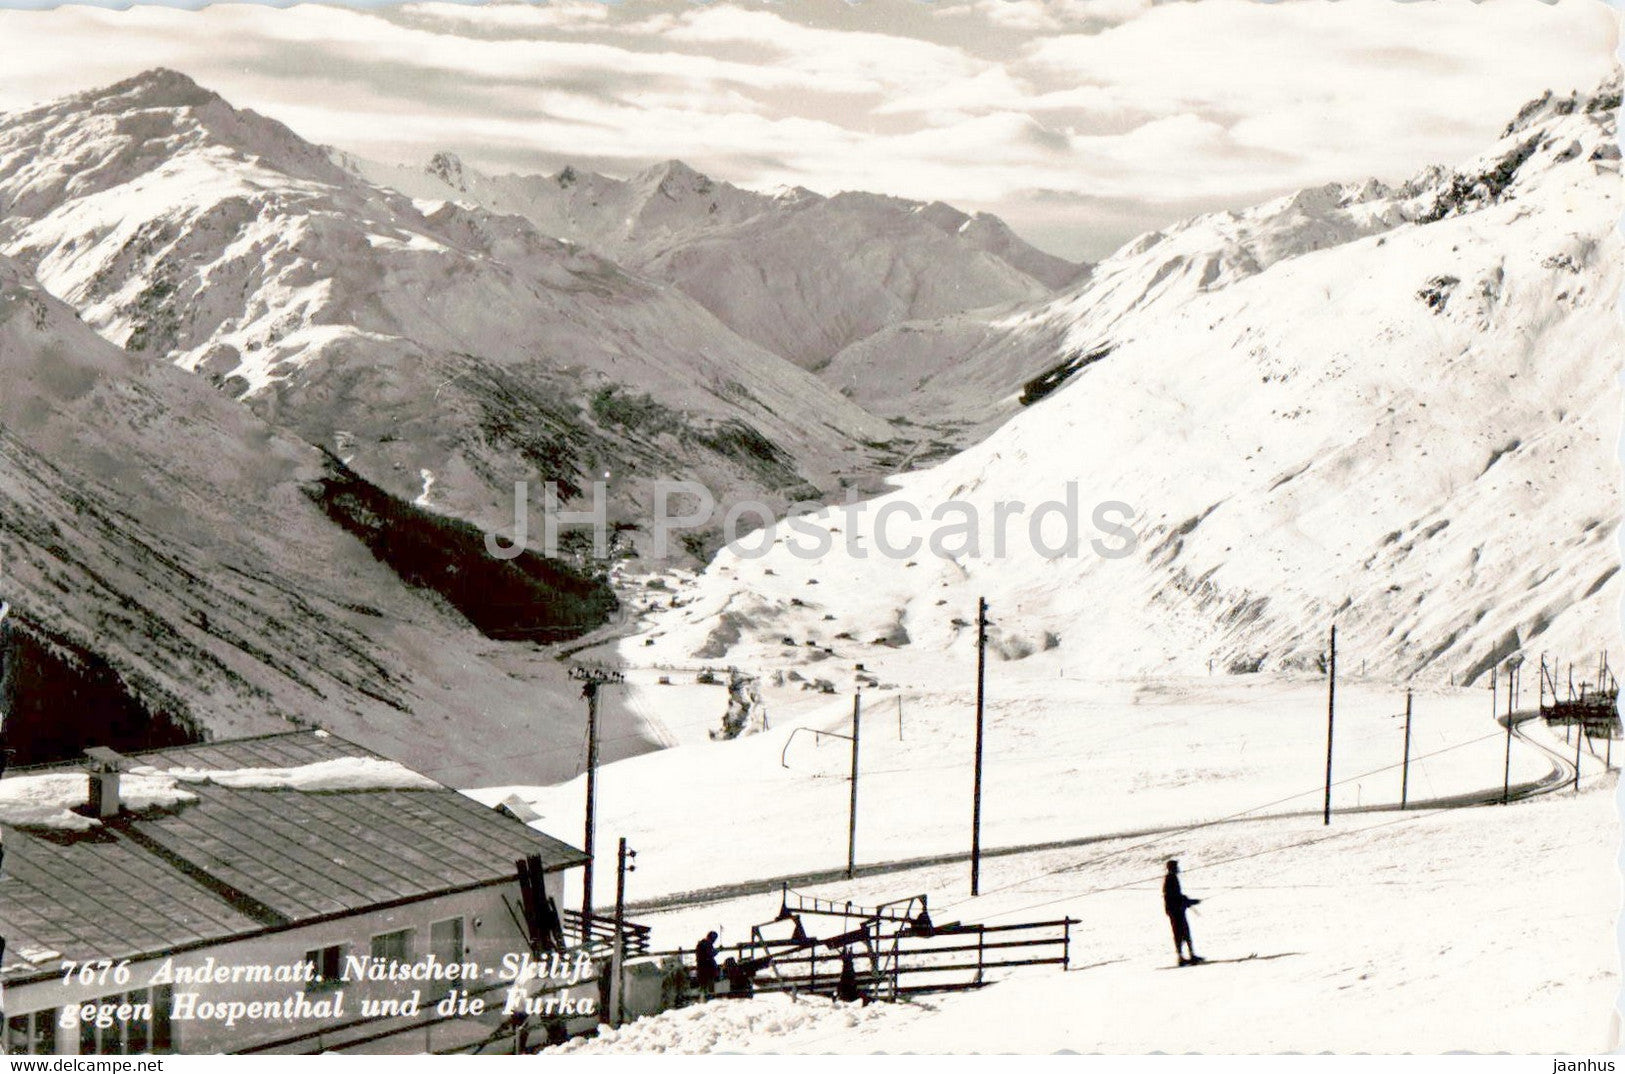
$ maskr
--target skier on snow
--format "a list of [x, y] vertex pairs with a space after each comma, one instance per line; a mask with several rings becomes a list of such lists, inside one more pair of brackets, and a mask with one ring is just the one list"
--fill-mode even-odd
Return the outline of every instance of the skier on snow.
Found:
[[1165, 910], [1172, 928], [1177, 955], [1181, 966], [1205, 961], [1195, 954], [1186, 913], [1187, 908], [1198, 904], [1202, 900], [1186, 897], [1181, 888], [1178, 876], [1178, 862], [1170, 859], [1167, 863], [1167, 872], [1163, 882], [1163, 897]]

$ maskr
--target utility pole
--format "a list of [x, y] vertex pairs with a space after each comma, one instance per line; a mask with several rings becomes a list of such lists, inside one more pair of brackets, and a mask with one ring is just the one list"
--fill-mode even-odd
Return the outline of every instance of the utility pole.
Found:
[[861, 704], [861, 691], [855, 691], [853, 700], [849, 813], [849, 840], [847, 870], [846, 875], [849, 880], [855, 876], [855, 855], [857, 820]]
[[1581, 749], [1585, 739], [1584, 728], [1584, 715], [1582, 709], [1575, 723], [1576, 732], [1575, 739], [1576, 752], [1575, 752], [1573, 788], [1577, 794], [1579, 789], [1580, 775]]
[[1512, 740], [1513, 717], [1516, 673], [1516, 664], [1509, 663], [1506, 723], [1504, 774], [1503, 805], [1508, 804], [1510, 799], [1510, 755]]
[[8, 632], [5, 622], [10, 610], [9, 604], [0, 599], [0, 777], [4, 774], [11, 752], [8, 748], [7, 731], [8, 713], [6, 707], [7, 698], [4, 691], [7, 681], [8, 646], [7, 642]]
[[985, 598], [979, 598], [977, 626], [977, 667], [973, 807], [970, 894], [974, 897], [979, 894], [981, 809], [983, 762], [986, 646], [986, 631], [989, 621], [987, 617], [988, 605]]
[[624, 678], [620, 672], [610, 669], [576, 666], [571, 668], [571, 677], [583, 683], [583, 696], [588, 700], [588, 730], [584, 850], [586, 857], [583, 880], [582, 917], [583, 943], [590, 937], [592, 925], [595, 829], [596, 825], [596, 784], [598, 763], [599, 737], [598, 733], [599, 691], [602, 685], [624, 682]]
[[1412, 713], [1412, 692], [1408, 687], [1406, 695], [1404, 745], [1402, 776], [1401, 810], [1406, 809], [1408, 800], [1408, 775], [1411, 747]]
[[625, 979], [625, 898], [626, 874], [635, 870], [636, 866], [630, 862], [636, 857], [636, 851], [628, 849], [626, 837], [620, 837], [618, 847], [617, 884], [616, 891], [614, 957], [615, 976], [614, 981], [615, 993], [612, 1024], [619, 1026], [624, 1021], [625, 1013], [624, 995]]
[[898, 740], [902, 741], [904, 736], [903, 731], [904, 722], [903, 717], [903, 698], [900, 692], [897, 698], [898, 734]]
[[1328, 670], [1328, 720], [1326, 770], [1323, 815], [1323, 824], [1329, 827], [1331, 812], [1331, 800], [1333, 765], [1333, 739], [1335, 704], [1336, 662], [1336, 628], [1334, 623], [1330, 631]]

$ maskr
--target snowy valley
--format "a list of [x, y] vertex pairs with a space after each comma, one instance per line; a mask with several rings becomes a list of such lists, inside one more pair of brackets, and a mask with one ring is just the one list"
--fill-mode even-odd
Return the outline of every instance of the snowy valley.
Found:
[[[1619, 82], [1533, 100], [1479, 156], [1390, 184], [1360, 178], [1162, 226], [1089, 266], [1046, 255], [991, 215], [876, 194], [747, 191], [669, 160], [623, 180], [572, 167], [550, 175], [487, 175], [446, 152], [423, 168], [372, 163], [233, 104], [171, 70], [0, 116], [0, 598], [10, 605], [1, 707], [20, 763], [73, 757], [89, 744], [132, 748], [320, 725], [491, 805], [523, 805], [543, 832], [575, 840], [586, 821], [581, 664], [606, 671], [596, 853], [623, 835], [641, 852], [630, 907], [661, 948], [690, 948], [710, 928], [737, 944], [793, 890], [865, 906], [928, 892], [938, 923], [1065, 917], [1072, 964], [1013, 973], [980, 991], [859, 1007], [779, 994], [670, 1011], [568, 1046], [571, 1051], [1168, 1050], [1605, 1050], [1617, 1046], [1612, 745], [1529, 718], [1562, 674], [1619, 652], [1620, 211]], [[514, 527], [514, 482], [550, 481], [581, 511], [606, 481], [607, 554], [580, 533], [553, 555], [536, 523], [513, 559], [488, 554]], [[979, 600], [989, 609], [983, 889], [966, 894]], [[1180, 973], [1169, 955], [1156, 884], [1173, 856], [1205, 900], [1196, 939], [1217, 964]], [[651, 549], [653, 484], [697, 481], [720, 505], [663, 558]], [[1322, 822], [1330, 628], [1337, 627], [1335, 817]], [[799, 513], [722, 544], [721, 510], [745, 500]], [[720, 734], [732, 679], [751, 719]], [[591, 893], [600, 909], [614, 901], [614, 869], [601, 864]], [[845, 877], [848, 808], [856, 812], [856, 876]], [[1507, 665], [1522, 658], [1522, 695], [1507, 699]], [[186, 777], [170, 772], [160, 791], [183, 802]], [[57, 797], [11, 806], [58, 816]]]

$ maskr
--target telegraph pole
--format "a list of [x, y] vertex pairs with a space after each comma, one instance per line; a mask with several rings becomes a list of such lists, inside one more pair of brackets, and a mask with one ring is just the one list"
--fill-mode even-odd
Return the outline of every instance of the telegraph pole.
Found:
[[571, 669], [571, 677], [583, 682], [583, 696], [588, 700], [588, 732], [584, 850], [586, 857], [583, 880], [582, 916], [583, 942], [590, 936], [592, 925], [595, 829], [596, 825], [596, 787], [599, 745], [598, 724], [598, 699], [601, 686], [625, 681], [620, 672], [609, 669], [576, 666]]
[[849, 813], [849, 840], [847, 870], [846, 875], [849, 880], [855, 876], [855, 850], [856, 842], [861, 708], [861, 691], [855, 691], [853, 700]]
[[1510, 799], [1510, 756], [1512, 736], [1516, 665], [1509, 663], [1506, 721], [1503, 804], [1508, 804]]
[[[1575, 724], [1576, 731], [1575, 740], [1576, 749], [1574, 767], [1574, 789], [1577, 794], [1579, 789], [1580, 775], [1581, 749], [1585, 739], [1584, 728], [1584, 710], [1580, 709], [1580, 714]], [[1572, 676], [1572, 664], [1570, 675]]]
[[[4, 624], [11, 608], [7, 602], [0, 600], [0, 776], [5, 771], [11, 752], [8, 748], [7, 731], [8, 714], [5, 707], [7, 699], [4, 689], [7, 682], [8, 647], [7, 643], [8, 629]], [[0, 850], [1, 857], [4, 850]]]
[[637, 869], [630, 861], [636, 857], [636, 851], [628, 849], [626, 837], [620, 837], [618, 847], [617, 881], [616, 892], [614, 955], [615, 976], [614, 980], [615, 992], [612, 1024], [619, 1026], [624, 1020], [625, 1014], [624, 994], [625, 980], [625, 896], [626, 874]]
[[1411, 747], [1412, 713], [1412, 692], [1408, 687], [1406, 697], [1404, 744], [1404, 754], [1402, 774], [1402, 786], [1401, 807], [1402, 811], [1407, 807], [1408, 795], [1408, 775]]
[[973, 898], [979, 894], [981, 806], [982, 792], [986, 645], [986, 629], [989, 624], [987, 616], [988, 606], [986, 599], [980, 597], [977, 624], [977, 668], [973, 808], [973, 822], [971, 856], [971, 878], [970, 891]]
[[1331, 813], [1331, 800], [1333, 765], [1333, 739], [1335, 704], [1336, 660], [1336, 629], [1334, 624], [1331, 628], [1330, 633], [1328, 667], [1328, 721], [1326, 770], [1323, 815], [1323, 825], [1329, 826]]

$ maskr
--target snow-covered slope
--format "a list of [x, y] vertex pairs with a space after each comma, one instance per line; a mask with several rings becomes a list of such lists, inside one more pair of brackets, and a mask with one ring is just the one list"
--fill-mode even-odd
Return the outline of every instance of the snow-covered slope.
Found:
[[[691, 1005], [570, 1046], [583, 1051], [1286, 1051], [1587, 1050], [1613, 1047], [1619, 969], [1613, 930], [1619, 901], [1617, 782], [1604, 741], [1588, 741], [1579, 756], [1580, 794], [1566, 779], [1576, 746], [1537, 720], [1521, 721], [1509, 755], [1512, 788], [1556, 785], [1557, 791], [1501, 806], [1505, 743], [1481, 689], [1416, 689], [1409, 770], [1401, 768], [1405, 699], [1398, 687], [1339, 675], [1332, 826], [1321, 819], [1327, 697], [1323, 677], [1282, 674], [1083, 682], [1054, 652], [989, 669], [982, 787], [980, 896], [967, 896], [973, 771], [974, 650], [968, 639], [899, 691], [863, 691], [855, 879], [846, 880], [849, 744], [804, 733], [852, 727], [852, 698], [804, 695], [792, 683], [763, 689], [772, 724], [765, 733], [725, 743], [699, 741], [606, 766], [597, 781], [597, 823], [642, 851], [627, 884], [630, 914], [652, 927], [655, 950], [684, 950], [712, 929], [731, 947], [778, 914], [781, 877], [800, 895], [866, 907], [926, 894], [933, 921], [1010, 925], [1072, 917], [1070, 965], [987, 970], [988, 988], [954, 997], [847, 1006], [783, 997]], [[1196, 947], [1213, 965], [1176, 971], [1158, 886], [1167, 858], [1180, 860], [1187, 893], [1204, 901], [1192, 916]], [[585, 809], [581, 779], [558, 787], [477, 790], [491, 804], [515, 794], [541, 814], [543, 830], [574, 830]], [[829, 938], [852, 925], [811, 914], [802, 919], [811, 936]], [[668, 713], [676, 706], [650, 673], [632, 684]], [[751, 803], [725, 830], [715, 822], [720, 801]], [[969, 983], [977, 974], [970, 968], [915, 982]], [[601, 870], [597, 898], [612, 899], [615, 877]], [[1490, 805], [1445, 808], [1456, 795]], [[1521, 712], [1535, 704], [1532, 685], [1517, 700]], [[1169, 998], [1187, 1016], [1168, 1020]]]
[[[1610, 781], [1575, 798], [1338, 821], [1329, 836], [1315, 819], [1201, 829], [1176, 839], [1131, 839], [984, 863], [983, 884], [996, 895], [953, 905], [953, 917], [999, 924], [1072, 917], [1071, 966], [991, 971], [989, 988], [895, 1003], [845, 1004], [816, 996], [770, 993], [679, 1008], [569, 1043], [572, 1053], [859, 1054], [1265, 1054], [1608, 1053], [1617, 1049], [1619, 964], [1614, 929], [1620, 888], [1613, 858], [1620, 834]], [[868, 905], [929, 891], [933, 909], [963, 893], [964, 865], [954, 865], [802, 890], [836, 904]], [[751, 897], [652, 920], [657, 947], [685, 945], [721, 923], [725, 940], [738, 940], [777, 908], [776, 894]], [[1204, 900], [1191, 919], [1196, 944], [1210, 964], [1184, 971], [1174, 967], [1158, 886], [1162, 857], [1178, 853], [1186, 874], [1185, 890]]]
[[[1138, 241], [1100, 266], [1084, 290], [981, 330], [980, 369], [953, 373], [990, 381], [1002, 362], [1031, 403], [990, 438], [934, 470], [901, 478], [902, 491], [859, 512], [824, 514], [814, 526], [832, 532], [832, 551], [809, 562], [789, 552], [818, 542], [781, 526], [768, 557], [720, 556], [700, 583], [704, 596], [657, 626], [656, 651], [683, 655], [706, 645], [726, 612], [733, 661], [786, 659], [779, 640], [851, 637], [890, 661], [962, 639], [979, 594], [993, 601], [1001, 651], [1010, 655], [1059, 646], [1069, 669], [1102, 673], [1313, 666], [1335, 619], [1351, 658], [1374, 673], [1469, 681], [1517, 650], [1578, 656], [1617, 646], [1619, 475], [1612, 456], [1619, 420], [1619, 164], [1616, 85], [1589, 97], [1546, 98], [1525, 110], [1487, 154], [1456, 169], [1434, 169], [1396, 191], [1370, 185], [1307, 192], [1248, 213], [1210, 217]], [[879, 554], [873, 521], [885, 504], [915, 504], [926, 517], [952, 500], [977, 512], [979, 548], [941, 558], [924, 549], [896, 560]], [[1039, 502], [1065, 499], [1069, 481], [1078, 483], [1079, 553], [1050, 559], [1034, 548], [1027, 521]], [[1105, 500], [1130, 504], [1138, 545], [1126, 559], [1094, 555], [1090, 538], [1117, 549], [1121, 539], [1091, 527], [1091, 510]], [[938, 528], [891, 514], [886, 531], [893, 547]], [[997, 552], [995, 502], [1024, 503], [1006, 522], [1007, 549]], [[948, 361], [959, 335], [903, 352]], [[1058, 518], [1050, 515], [1046, 543], [1060, 545]]]
[[973, 423], [1004, 420], [1020, 405], [1027, 382], [1054, 366], [1074, 325], [1088, 324], [1097, 338], [1111, 340], [1114, 326], [1127, 319], [1144, 320], [1194, 297], [1257, 274], [1279, 261], [1385, 231], [1406, 220], [1404, 199], [1415, 192], [1393, 191], [1374, 181], [1358, 184], [1334, 184], [1303, 191], [1241, 211], [1208, 214], [1139, 237], [1092, 268], [1088, 277], [1047, 303], [1022, 309], [960, 315], [895, 325], [841, 351], [823, 372], [827, 381], [878, 413], [912, 416], [935, 415]]
[[[1068, 367], [1194, 297], [1254, 276], [1279, 262], [1345, 244], [1435, 216], [1440, 198], [1461, 197], [1466, 189], [1450, 192], [1458, 173], [1436, 166], [1397, 188], [1373, 181], [1325, 184], [1242, 210], [1205, 214], [1138, 237], [1091, 268], [1089, 275], [1046, 303], [1014, 311], [973, 312], [894, 325], [841, 351], [821, 373], [830, 383], [878, 414], [953, 421], [984, 429], [1001, 422], [1047, 388], [1045, 374]], [[1550, 97], [1530, 107], [1551, 110], [1586, 105]], [[1469, 166], [1459, 174], [1469, 186], [1482, 175]], [[1530, 110], [1513, 124], [1522, 130], [1538, 112]], [[1487, 159], [1479, 164], [1493, 171], [1497, 161]], [[1518, 148], [1507, 141], [1504, 153]]]
[[641, 519], [634, 481], [674, 474], [703, 480], [716, 491], [781, 500], [870, 468], [872, 444], [890, 439], [890, 429], [800, 369], [737, 336], [685, 295], [541, 233], [521, 218], [443, 203], [426, 214], [403, 195], [364, 183], [278, 123], [236, 108], [177, 73], [156, 70], [115, 86], [0, 118], [0, 249], [18, 259], [108, 340], [205, 375], [314, 444], [332, 449], [368, 478], [401, 496], [492, 527], [511, 521], [513, 480], [549, 478], [577, 486], [608, 471], [617, 515]]
[[423, 198], [453, 200], [526, 217], [543, 233], [576, 242], [617, 262], [676, 285], [740, 334], [806, 368], [817, 368], [842, 348], [896, 322], [1039, 298], [1077, 278], [1083, 267], [1037, 250], [1022, 240], [994, 215], [965, 213], [950, 206], [854, 192], [825, 197], [799, 187], [768, 196], [708, 178], [678, 161], [664, 162], [623, 181], [569, 167], [552, 176], [487, 176], [450, 154], [438, 154], [424, 170], [375, 165], [336, 153], [335, 160], [372, 180]]
[[[308, 491], [326, 472], [320, 452], [267, 424], [199, 378], [119, 349], [103, 341], [14, 262], [0, 257], [0, 599], [11, 605], [5, 674], [12, 744], [25, 759], [140, 736], [154, 728], [224, 736], [286, 729], [290, 720], [323, 725], [447, 780], [506, 769], [515, 778], [560, 778], [580, 764], [578, 687], [543, 649], [490, 642], [436, 596], [408, 586], [320, 511]], [[635, 739], [611, 745], [618, 754], [638, 749]]]

